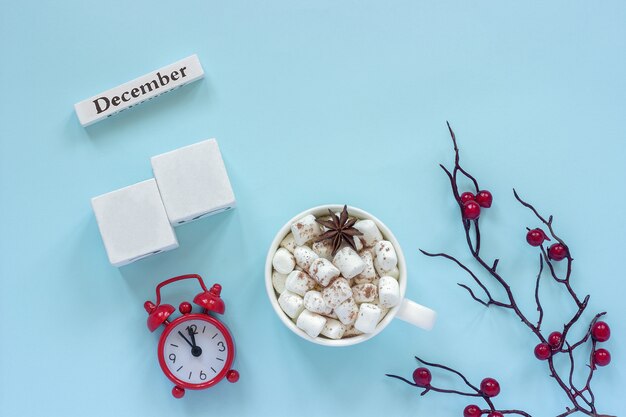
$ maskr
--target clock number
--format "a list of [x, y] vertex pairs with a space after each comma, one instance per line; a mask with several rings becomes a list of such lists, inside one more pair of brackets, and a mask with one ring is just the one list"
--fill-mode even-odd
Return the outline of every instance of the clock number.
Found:
[[217, 349], [221, 352], [223, 352], [227, 349], [226, 348], [223, 341], [218, 342], [217, 345], [221, 348]]
[[200, 371], [200, 377], [199, 375], [200, 380], [206, 380], [207, 376], [203, 371]]
[[191, 324], [193, 325], [187, 326], [186, 330], [189, 331], [190, 328], [192, 332], [193, 331], [194, 334], [197, 334], [197, 326], [195, 324]]
[[169, 358], [174, 364], [176, 360], [176, 355], [173, 353], [172, 352], [169, 356]]

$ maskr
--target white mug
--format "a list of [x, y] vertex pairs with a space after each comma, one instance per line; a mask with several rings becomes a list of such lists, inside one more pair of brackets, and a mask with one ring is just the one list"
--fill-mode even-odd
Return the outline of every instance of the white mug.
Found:
[[436, 318], [435, 311], [405, 298], [407, 279], [406, 261], [402, 250], [397, 240], [386, 225], [366, 211], [353, 207], [348, 207], [349, 215], [362, 219], [369, 219], [375, 222], [385, 239], [392, 243], [396, 251], [398, 259], [400, 297], [402, 301], [396, 306], [390, 309], [386, 315], [377, 326], [374, 332], [336, 340], [324, 338], [320, 336], [313, 338], [297, 327], [295, 323], [283, 312], [278, 303], [277, 296], [272, 283], [272, 259], [282, 240], [289, 234], [291, 225], [304, 216], [311, 214], [317, 217], [327, 215], [329, 209], [333, 212], [342, 211], [343, 205], [324, 205], [309, 209], [297, 215], [285, 224], [276, 235], [269, 249], [265, 266], [265, 281], [268, 297], [277, 315], [287, 327], [302, 338], [315, 343], [328, 346], [347, 346], [363, 342], [380, 333], [395, 317], [426, 330], [430, 330], [434, 325]]

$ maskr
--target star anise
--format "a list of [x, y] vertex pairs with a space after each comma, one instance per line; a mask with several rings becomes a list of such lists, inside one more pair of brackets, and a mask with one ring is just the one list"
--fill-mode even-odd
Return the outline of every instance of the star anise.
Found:
[[343, 209], [339, 217], [329, 209], [331, 220], [326, 220], [316, 219], [316, 222], [329, 229], [315, 240], [319, 242], [326, 240], [331, 240], [333, 246], [332, 255], [333, 257], [341, 246], [343, 242], [346, 242], [352, 249], [356, 251], [354, 239], [355, 236], [361, 236], [362, 232], [353, 227], [357, 220], [356, 218], [349, 218], [346, 204]]

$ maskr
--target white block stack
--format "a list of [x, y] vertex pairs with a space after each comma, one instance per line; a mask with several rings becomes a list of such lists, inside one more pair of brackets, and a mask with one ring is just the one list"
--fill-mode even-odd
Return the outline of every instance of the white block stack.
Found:
[[[173, 227], [189, 221], [227, 210], [235, 206], [235, 198], [216, 141], [211, 139], [153, 157], [152, 162], [155, 178], [92, 198], [92, 205], [110, 263], [119, 267], [150, 255], [179, 247]], [[296, 262], [289, 251], [282, 249], [287, 255], [274, 265], [278, 272], [285, 275], [292, 271]], [[284, 279], [277, 277], [276, 285], [284, 290]]]

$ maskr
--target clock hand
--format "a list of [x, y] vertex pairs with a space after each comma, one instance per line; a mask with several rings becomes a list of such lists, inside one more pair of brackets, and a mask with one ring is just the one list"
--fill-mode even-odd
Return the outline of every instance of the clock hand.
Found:
[[202, 350], [200, 347], [196, 345], [195, 338], [195, 333], [192, 327], [190, 326], [186, 328], [188, 332], [193, 344], [192, 347], [191, 352], [194, 357], [198, 357], [202, 354]]
[[194, 347], [198, 345], [196, 345], [195, 336], [195, 332], [194, 332], [192, 327], [188, 327], [187, 330], [192, 342], [193, 346]]
[[180, 331], [178, 331], [178, 334], [193, 348], [195, 345], [195, 343], [193, 344], [189, 341], [185, 335]]

